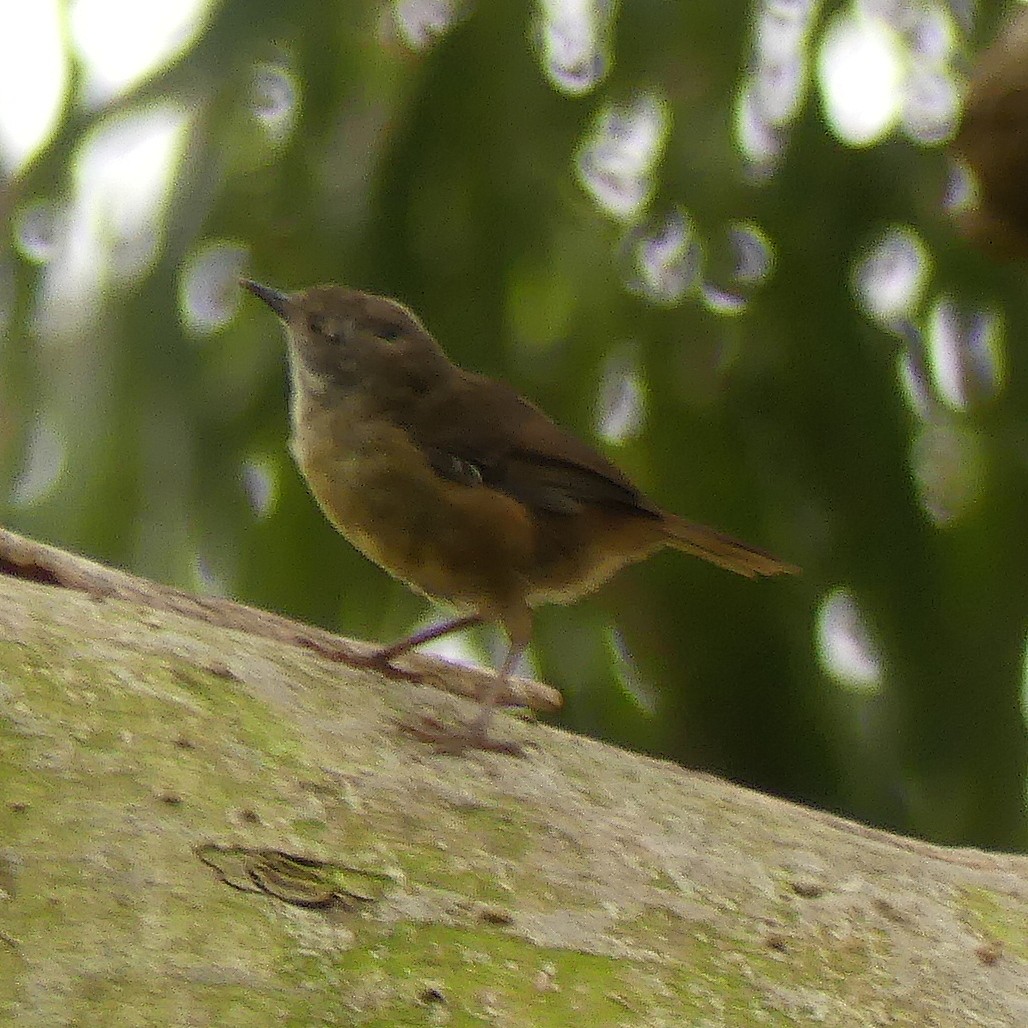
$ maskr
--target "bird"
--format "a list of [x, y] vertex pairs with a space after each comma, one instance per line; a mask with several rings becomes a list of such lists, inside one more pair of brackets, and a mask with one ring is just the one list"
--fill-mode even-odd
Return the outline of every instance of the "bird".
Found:
[[323, 285], [289, 293], [243, 278], [239, 283], [272, 310], [285, 328], [290, 380], [291, 453], [324, 515], [355, 548], [413, 590], [453, 609], [455, 616], [375, 651], [370, 662], [384, 668], [395, 658], [431, 640], [480, 623], [496, 623], [505, 630], [509, 642], [503, 662], [480, 695], [478, 715], [466, 726], [445, 726], [426, 718], [417, 735], [452, 753], [481, 749], [520, 755], [521, 747], [489, 733], [495, 708], [531, 639], [534, 607], [546, 603], [569, 604], [598, 588], [624, 566], [641, 560], [663, 547], [672, 547], [747, 577], [797, 573], [799, 568], [717, 530], [663, 510], [643, 494], [618, 467], [590, 445], [564, 429], [507, 384], [457, 366], [411, 310], [398, 301], [340, 285]]

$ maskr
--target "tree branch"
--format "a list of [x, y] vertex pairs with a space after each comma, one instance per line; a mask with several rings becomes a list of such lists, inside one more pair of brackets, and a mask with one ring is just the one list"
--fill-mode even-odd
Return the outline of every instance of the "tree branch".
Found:
[[503, 728], [531, 749], [527, 761], [487, 754], [456, 758], [434, 754], [396, 729], [395, 720], [426, 711], [452, 718], [467, 701], [326, 660], [319, 634], [271, 615], [154, 586], [4, 533], [0, 603], [0, 1023], [274, 1024], [627, 1025], [875, 1024], [1012, 1026], [1028, 1022], [1028, 860], [906, 840], [559, 731], [512, 720]]

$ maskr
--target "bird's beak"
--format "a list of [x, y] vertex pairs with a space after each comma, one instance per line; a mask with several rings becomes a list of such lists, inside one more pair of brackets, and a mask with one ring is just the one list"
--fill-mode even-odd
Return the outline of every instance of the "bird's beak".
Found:
[[283, 320], [287, 319], [290, 307], [290, 295], [248, 279], [240, 278], [240, 285], [262, 300]]

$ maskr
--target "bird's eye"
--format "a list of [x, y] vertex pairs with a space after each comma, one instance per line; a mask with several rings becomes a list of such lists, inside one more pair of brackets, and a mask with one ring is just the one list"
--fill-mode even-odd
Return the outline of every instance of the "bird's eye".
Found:
[[312, 315], [308, 317], [307, 324], [308, 329], [312, 334], [319, 335], [323, 333], [324, 323], [321, 317], [317, 315]]

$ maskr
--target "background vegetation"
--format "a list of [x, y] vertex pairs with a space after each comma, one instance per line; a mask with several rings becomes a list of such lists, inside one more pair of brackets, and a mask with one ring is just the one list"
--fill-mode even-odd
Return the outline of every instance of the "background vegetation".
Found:
[[[1028, 376], [1018, 326], [1028, 324], [1024, 268], [995, 266], [959, 238], [952, 217], [960, 189], [947, 148], [970, 58], [993, 34], [1008, 5], [901, 1], [861, 5], [780, 0], [737, 4], [594, 0], [448, 4], [445, 0], [226, 0], [195, 4], [177, 45], [140, 75], [112, 78], [92, 41], [99, 33], [123, 57], [137, 47], [124, 17], [81, 13], [99, 2], [59, 5], [62, 83], [49, 132], [24, 154], [7, 147], [0, 208], [7, 229], [0, 252], [0, 515], [7, 526], [174, 584], [223, 593], [359, 636], [389, 640], [433, 612], [351, 549], [322, 519], [288, 456], [283, 342], [267, 312], [237, 293], [240, 271], [285, 289], [333, 280], [397, 296], [414, 308], [458, 363], [505, 378], [566, 425], [605, 448], [655, 500], [802, 564], [802, 578], [751, 583], [672, 553], [651, 559], [579, 606], [538, 612], [534, 669], [566, 695], [565, 726], [873, 822], [941, 841], [1028, 848], [1025, 654], [1028, 605]], [[24, 104], [7, 82], [0, 108]], [[475, 638], [484, 658], [494, 644], [489, 632]]]

